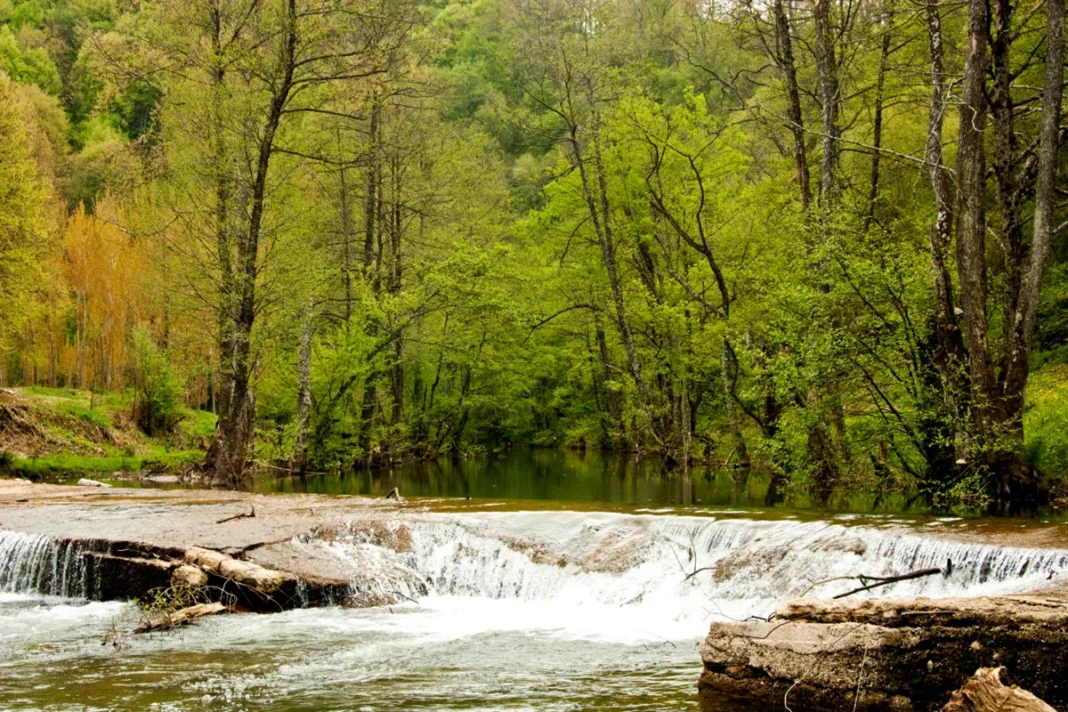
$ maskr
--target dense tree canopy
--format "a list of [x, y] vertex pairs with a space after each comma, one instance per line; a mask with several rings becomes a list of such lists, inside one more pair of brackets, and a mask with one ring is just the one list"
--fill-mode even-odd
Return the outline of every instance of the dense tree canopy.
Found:
[[257, 463], [303, 472], [522, 445], [598, 447], [658, 455], [680, 466], [700, 458], [771, 470], [776, 487], [805, 487], [822, 497], [841, 484], [894, 482], [936, 495], [980, 495], [1010, 507], [1035, 503], [1049, 483], [1025, 446], [1026, 387], [1032, 370], [1068, 360], [1063, 92], [1063, 1], [731, 0], [146, 0], [1, 0], [0, 16], [0, 285], [4, 381], [110, 389], [145, 386], [136, 364], [149, 361], [181, 382], [189, 405], [218, 412], [219, 424], [205, 464], [219, 484], [238, 485]]

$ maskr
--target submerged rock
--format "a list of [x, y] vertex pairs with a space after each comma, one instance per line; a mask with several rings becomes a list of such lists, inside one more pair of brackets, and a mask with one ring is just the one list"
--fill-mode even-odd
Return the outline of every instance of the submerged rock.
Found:
[[158, 559], [133, 556], [122, 556], [85, 550], [84, 555], [89, 563], [87, 570], [90, 580], [87, 588], [102, 600], [131, 599], [140, 599], [148, 597], [151, 591], [166, 588], [170, 585], [173, 562]]

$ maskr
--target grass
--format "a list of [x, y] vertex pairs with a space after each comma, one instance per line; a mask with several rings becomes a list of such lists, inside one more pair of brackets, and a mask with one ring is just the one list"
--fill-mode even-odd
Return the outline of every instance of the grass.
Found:
[[[38, 457], [20, 457], [10, 453], [0, 459], [0, 474], [11, 474], [36, 479], [137, 471], [156, 466], [171, 468], [200, 461], [205, 454], [196, 447], [214, 433], [216, 418], [212, 413], [184, 408], [175, 432], [162, 437], [149, 438], [133, 425], [129, 417], [132, 406], [131, 392], [99, 393], [81, 390], [35, 386], [16, 389], [30, 406], [38, 411], [38, 423], [56, 443]], [[99, 427], [86, 429], [72, 422], [79, 421]], [[49, 412], [65, 417], [60, 419], [46, 417]]]
[[131, 406], [130, 395], [123, 393], [96, 394], [86, 390], [63, 389], [35, 386], [19, 389], [24, 395], [33, 396], [34, 401], [58, 413], [76, 418], [93, 424], [105, 430], [114, 427], [113, 413], [117, 411], [129, 410]]
[[1025, 447], [1028, 460], [1046, 474], [1058, 478], [1068, 478], [1068, 364], [1058, 364], [1046, 367], [1032, 374], [1028, 383], [1028, 404], [1024, 417]]
[[187, 409], [183, 409], [183, 417], [177, 426], [186, 437], [198, 440], [202, 438], [209, 440], [214, 434], [217, 417], [212, 413], [207, 411]]
[[13, 475], [36, 479], [40, 477], [121, 472], [136, 472], [151, 466], [160, 465], [172, 467], [199, 462], [203, 458], [204, 452], [197, 450], [184, 450], [163, 452], [142, 456], [83, 456], [60, 453], [37, 458], [27, 458], [13, 457], [10, 466]]

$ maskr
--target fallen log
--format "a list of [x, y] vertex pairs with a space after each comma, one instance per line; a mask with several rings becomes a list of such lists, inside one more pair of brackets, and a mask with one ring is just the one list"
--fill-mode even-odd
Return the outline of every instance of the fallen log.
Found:
[[284, 573], [265, 568], [257, 564], [237, 559], [227, 559], [221, 563], [218, 570], [219, 574], [226, 578], [265, 594], [274, 592], [285, 582]]
[[191, 547], [185, 551], [185, 562], [198, 566], [206, 571], [213, 573], [218, 573], [221, 563], [231, 558], [223, 554], [216, 551], [199, 547]]
[[136, 634], [162, 630], [169, 630], [189, 623], [196, 619], [206, 616], [225, 612], [229, 609], [220, 602], [214, 602], [194, 605], [176, 611], [156, 613], [146, 616], [135, 630]]
[[941, 712], [1056, 712], [1052, 707], [1028, 691], [1022, 689], [1015, 685], [1007, 686], [1002, 683], [1000, 677], [1004, 667], [980, 668], [975, 675], [967, 680], [961, 689], [953, 692], [950, 701], [943, 707]]
[[171, 586], [192, 586], [197, 587], [207, 585], [209, 579], [206, 573], [198, 567], [188, 564], [184, 564], [177, 567], [171, 574]]

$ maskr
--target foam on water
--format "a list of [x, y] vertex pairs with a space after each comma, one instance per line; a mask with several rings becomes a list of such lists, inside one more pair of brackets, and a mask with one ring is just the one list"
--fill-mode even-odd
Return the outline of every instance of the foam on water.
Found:
[[901, 530], [831, 523], [565, 512], [522, 512], [418, 517], [392, 523], [388, 532], [354, 526], [325, 540], [309, 537], [298, 543], [337, 556], [341, 568], [365, 572], [353, 586], [354, 592], [417, 602], [420, 607], [443, 615], [414, 623], [444, 637], [458, 632], [518, 627], [572, 637], [635, 643], [667, 639], [688, 639], [711, 620], [767, 616], [783, 600], [803, 594], [827, 597], [858, 585], [847, 580], [814, 583], [856, 575], [888, 576], [926, 568], [940, 568], [947, 573], [886, 586], [860, 596], [969, 596], [1024, 591], [1042, 586], [1051, 572], [1068, 568], [1068, 551], [971, 544]]

